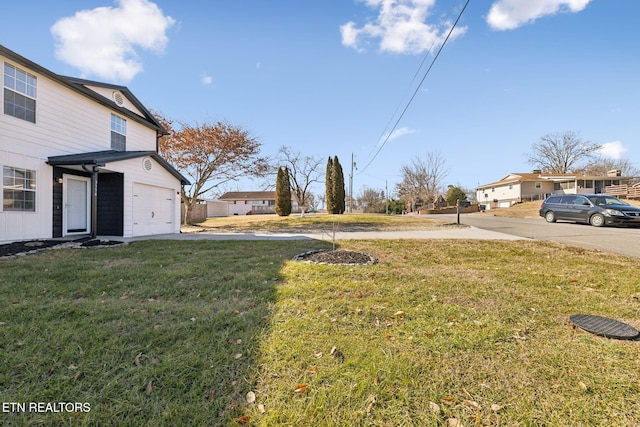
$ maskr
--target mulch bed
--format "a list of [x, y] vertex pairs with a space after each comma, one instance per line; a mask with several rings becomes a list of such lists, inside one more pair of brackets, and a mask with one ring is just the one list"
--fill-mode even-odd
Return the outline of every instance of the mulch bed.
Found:
[[319, 250], [302, 253], [292, 258], [297, 261], [301, 261], [318, 264], [349, 265], [367, 265], [376, 264], [378, 260], [369, 254], [361, 252], [342, 250], [327, 250], [325, 251]]
[[0, 259], [5, 258], [18, 256], [58, 247], [75, 248], [83, 248], [109, 246], [120, 245], [124, 242], [107, 240], [83, 238], [71, 241], [53, 240], [35, 240], [14, 242], [6, 244], [0, 244]]

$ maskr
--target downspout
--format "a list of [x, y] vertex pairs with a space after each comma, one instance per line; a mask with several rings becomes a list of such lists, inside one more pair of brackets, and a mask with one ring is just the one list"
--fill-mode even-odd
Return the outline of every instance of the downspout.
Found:
[[87, 169], [86, 165], [82, 163], [82, 169], [91, 174], [91, 225], [90, 238], [95, 239], [97, 234], [97, 204], [98, 182], [98, 166], [93, 166], [91, 170]]

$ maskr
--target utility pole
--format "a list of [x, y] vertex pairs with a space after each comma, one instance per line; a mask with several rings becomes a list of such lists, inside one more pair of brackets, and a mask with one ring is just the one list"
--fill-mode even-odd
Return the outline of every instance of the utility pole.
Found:
[[385, 207], [386, 213], [388, 216], [389, 212], [389, 203], [388, 186], [388, 182], [389, 181], [385, 180]]
[[348, 209], [349, 213], [352, 213], [353, 197], [353, 181], [354, 169], [358, 170], [357, 169], [356, 164], [354, 160], [354, 155], [352, 152], [351, 161], [351, 170], [349, 178], [349, 207]]

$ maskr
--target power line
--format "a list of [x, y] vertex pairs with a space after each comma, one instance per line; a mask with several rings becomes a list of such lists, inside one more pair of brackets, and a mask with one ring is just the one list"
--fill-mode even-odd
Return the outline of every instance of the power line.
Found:
[[[437, 39], [435, 38], [423, 57], [421, 62], [408, 85], [407, 89], [411, 88], [423, 67], [427, 59], [431, 54], [436, 43]], [[390, 135], [391, 133], [387, 134], [387, 130], [393, 121], [393, 119], [397, 114], [402, 104], [402, 99], [401, 99], [386, 125], [384, 129], [377, 140], [377, 141], [381, 141], [386, 135]], [[452, 14], [454, 8], [457, 3], [457, 0], [454, 0], [442, 24], [449, 22], [449, 19]], [[376, 148], [376, 143], [369, 154], [369, 158], [371, 156]]]
[[417, 94], [427, 76], [438, 58], [462, 16], [468, 5], [471, 0], [467, 0], [456, 20], [449, 31], [444, 41], [440, 47], [437, 53], [434, 57], [430, 65], [426, 71], [417, 87], [398, 118], [390, 132], [386, 135], [385, 139], [369, 162], [361, 170], [359, 174], [368, 168], [375, 159], [382, 149], [384, 147], [395, 130]]

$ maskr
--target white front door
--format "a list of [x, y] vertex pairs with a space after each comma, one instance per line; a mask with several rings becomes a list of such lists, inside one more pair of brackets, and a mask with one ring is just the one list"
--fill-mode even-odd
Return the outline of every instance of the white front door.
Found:
[[84, 177], [68, 175], [63, 175], [63, 201], [64, 205], [63, 220], [64, 235], [83, 234], [87, 234], [91, 232], [91, 222], [90, 218], [91, 208], [91, 179]]

